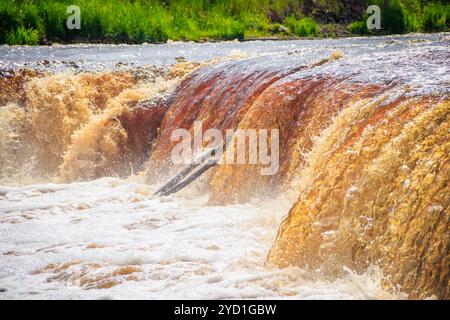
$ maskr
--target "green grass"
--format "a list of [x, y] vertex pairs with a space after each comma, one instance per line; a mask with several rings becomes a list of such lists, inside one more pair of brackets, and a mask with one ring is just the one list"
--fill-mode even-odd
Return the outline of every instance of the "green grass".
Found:
[[[354, 34], [399, 34], [413, 32], [438, 32], [450, 30], [450, 5], [442, 5], [440, 1], [433, 2], [429, 1], [403, 0], [389, 0], [387, 9], [384, 10], [384, 0], [371, 0], [366, 3], [379, 5], [382, 10], [381, 17], [382, 31], [372, 31], [367, 29], [366, 23], [367, 15], [364, 16], [362, 21], [356, 21], [351, 23], [348, 27], [349, 31]], [[431, 2], [426, 5], [425, 2]]]
[[33, 45], [37, 45], [39, 41], [39, 35], [37, 30], [33, 29], [27, 29], [22, 26], [20, 26], [20, 27], [12, 32], [8, 33], [6, 37], [6, 41], [8, 44], [17, 45], [26, 45], [24, 44]]
[[369, 33], [369, 30], [367, 28], [366, 21], [356, 21], [349, 24], [348, 29], [350, 33], [355, 34], [363, 35]]
[[[330, 36], [341, 35], [335, 33], [333, 25], [351, 22], [348, 27], [349, 31], [356, 34], [370, 34], [362, 20], [363, 13], [354, 13], [354, 7], [366, 7], [365, 0], [352, 0], [348, 2], [332, 0], [138, 0], [0, 0], [0, 43], [33, 45], [50, 41], [62, 42], [85, 41], [123, 42], [127, 43], [164, 42], [169, 39], [191, 41], [244, 39], [276, 36], [281, 37], [292, 36], [305, 37], [326, 35]], [[389, 0], [389, 6], [382, 19], [383, 30], [374, 34], [420, 31], [432, 32], [448, 30], [450, 20], [449, 5], [442, 5], [435, 1], [409, 0]], [[69, 15], [66, 11], [69, 5], [78, 5], [81, 10], [81, 30], [69, 30], [66, 26], [66, 21]], [[371, 0], [370, 3], [382, 6], [383, 0]]]
[[302, 37], [313, 36], [317, 35], [319, 31], [318, 25], [317, 24], [313, 19], [308, 17], [297, 20], [294, 16], [290, 16], [286, 18], [284, 22], [286, 26], [288, 26], [291, 31], [298, 36]]
[[450, 5], [444, 5], [437, 4], [433, 5], [428, 5], [424, 8], [423, 21], [423, 26], [424, 30], [429, 32], [432, 31], [442, 31], [450, 29]]

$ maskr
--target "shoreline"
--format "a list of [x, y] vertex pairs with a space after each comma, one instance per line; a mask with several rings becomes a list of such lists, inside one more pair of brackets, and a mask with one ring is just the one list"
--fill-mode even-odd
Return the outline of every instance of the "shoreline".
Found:
[[415, 32], [400, 34], [377, 34], [363, 35], [349, 34], [344, 36], [326, 37], [300, 37], [296, 36], [276, 37], [255, 37], [243, 39], [235, 39], [231, 40], [219, 39], [208, 39], [196, 41], [176, 40], [172, 40], [170, 39], [165, 42], [144, 42], [140, 43], [107, 41], [106, 39], [98, 40], [92, 40], [85, 38], [80, 38], [75, 41], [69, 41], [69, 42], [57, 40], [52, 41], [50, 40], [41, 42], [36, 45], [18, 45], [0, 44], [0, 47], [45, 47], [60, 46], [83, 45], [104, 45], [127, 46], [158, 45], [165, 45], [175, 43], [183, 43], [187, 44], [192, 43], [198, 44], [219, 43], [240, 43], [262, 41], [281, 41], [324, 40], [354, 39], [361, 38], [397, 37], [414, 36], [423, 36], [435, 34], [450, 35], [450, 29], [449, 31], [437, 32]]

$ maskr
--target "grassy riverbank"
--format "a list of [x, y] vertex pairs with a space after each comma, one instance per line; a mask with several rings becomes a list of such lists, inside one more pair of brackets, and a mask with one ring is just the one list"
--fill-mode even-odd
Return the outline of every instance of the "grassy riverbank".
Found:
[[[125, 43], [164, 42], [169, 39], [193, 41], [245, 39], [272, 37], [278, 38], [319, 36], [329, 37], [344, 36], [352, 34], [370, 34], [402, 33], [421, 31], [429, 32], [450, 30], [450, 5], [443, 5], [438, 1], [408, 0], [389, 0], [386, 8], [383, 0], [351, 0], [345, 1], [323, 0], [167, 0], [118, 0], [114, 1], [100, 0], [0, 0], [0, 43], [33, 45], [54, 42], [102, 42]], [[368, 3], [380, 5], [382, 9], [382, 30], [374, 32], [366, 30], [364, 13]], [[77, 5], [81, 11], [81, 29], [70, 30], [65, 26], [68, 17], [67, 8], [71, 5]]]

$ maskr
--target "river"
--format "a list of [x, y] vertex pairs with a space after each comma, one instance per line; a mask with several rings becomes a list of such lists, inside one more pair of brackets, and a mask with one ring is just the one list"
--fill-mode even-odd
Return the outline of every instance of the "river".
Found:
[[[408, 220], [413, 234], [429, 244], [430, 258], [448, 255], [449, 192], [448, 181], [448, 129], [450, 81], [450, 34], [435, 34], [325, 40], [147, 44], [139, 45], [56, 45], [48, 47], [0, 46], [1, 95], [0, 118], [0, 299], [404, 299], [409, 297], [446, 297], [449, 291], [440, 284], [448, 278], [448, 266], [440, 269], [441, 281], [429, 282], [419, 266], [412, 280], [403, 278], [390, 269], [391, 260], [377, 259], [381, 249], [415, 258], [402, 232], [376, 226], [402, 224], [392, 220], [392, 211]], [[153, 193], [181, 168], [167, 164], [172, 146], [168, 137], [175, 128], [192, 129], [195, 120], [201, 119], [210, 129], [280, 127], [280, 172], [273, 178], [260, 178], [253, 169], [218, 166], [180, 192], [161, 198]], [[436, 189], [430, 197], [427, 176], [422, 175], [420, 158], [431, 167]], [[443, 219], [436, 222], [416, 218], [421, 211], [438, 213]], [[402, 208], [415, 199], [423, 204], [423, 209]], [[400, 255], [398, 269], [405, 274], [411, 270]], [[326, 256], [339, 257], [340, 262], [330, 269]], [[432, 224], [438, 226], [424, 235], [415, 231]], [[347, 230], [354, 230], [358, 237], [355, 245]], [[299, 221], [312, 228], [297, 231]], [[418, 294], [410, 290], [413, 283], [422, 289]], [[353, 247], [352, 263], [345, 251]], [[373, 235], [382, 242], [375, 248]], [[317, 211], [312, 220], [303, 218]], [[375, 221], [362, 225], [353, 221]], [[428, 263], [421, 251], [416, 255]], [[410, 128], [422, 128], [423, 135]], [[377, 112], [383, 109], [384, 122]], [[392, 176], [386, 164], [392, 164]], [[411, 184], [423, 187], [412, 190]], [[429, 233], [441, 239], [428, 238]]]

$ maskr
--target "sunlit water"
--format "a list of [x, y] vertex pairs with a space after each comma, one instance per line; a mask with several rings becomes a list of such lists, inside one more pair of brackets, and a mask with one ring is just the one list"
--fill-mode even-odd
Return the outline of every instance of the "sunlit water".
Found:
[[[50, 299], [73, 298], [128, 298], [151, 299], [169, 298], [206, 299], [292, 298], [311, 299], [365, 299], [401, 297], [388, 294], [381, 289], [378, 282], [380, 276], [375, 270], [372, 274], [358, 275], [350, 273], [343, 279], [331, 282], [314, 279], [297, 268], [278, 270], [265, 265], [266, 256], [274, 240], [275, 234], [283, 216], [289, 208], [288, 202], [281, 200], [268, 203], [254, 203], [219, 207], [205, 206], [206, 198], [187, 194], [162, 198], [151, 198], [153, 187], [112, 178], [104, 178], [97, 181], [64, 185], [47, 184], [22, 187], [1, 187], [0, 248], [0, 285], [2, 298]], [[69, 268], [59, 271], [36, 273], [47, 265], [71, 262], [78, 262]], [[136, 266], [133, 280], [126, 280], [127, 275], [112, 275], [114, 271], [123, 266]], [[119, 282], [111, 288], [99, 289], [105, 278]], [[87, 268], [86, 274], [82, 275], [85, 263], [99, 263], [99, 268]]]
[[[387, 293], [380, 286], [381, 273], [374, 267], [360, 276], [348, 270], [345, 277], [330, 281], [297, 268], [277, 269], [265, 263], [281, 222], [294, 202], [283, 198], [264, 202], [252, 201], [243, 205], [207, 206], [208, 194], [201, 195], [192, 188], [170, 197], [155, 198], [151, 196], [158, 186], [144, 185], [141, 177], [125, 179], [105, 178], [89, 182], [76, 182], [68, 184], [6, 184], [0, 187], [0, 298], [39, 299], [89, 298], [118, 299], [130, 298], [149, 299], [175, 298], [202, 299], [249, 299], [258, 298], [327, 299], [356, 299], [405, 298], [403, 293]], [[126, 65], [132, 67], [173, 64], [178, 56], [190, 61], [204, 61], [231, 55], [253, 58], [255, 68], [276, 63], [281, 69], [326, 57], [336, 50], [342, 52], [345, 59], [305, 72], [305, 76], [314, 76], [319, 72], [330, 74], [354, 74], [353, 79], [375, 82], [402, 79], [418, 91], [427, 90], [448, 92], [449, 65], [429, 62], [417, 66], [421, 55], [449, 56], [449, 34], [394, 37], [345, 39], [341, 40], [228, 42], [208, 44], [180, 43], [135, 46], [89, 45], [38, 47], [0, 47], [0, 67], [4, 70], [27, 67], [55, 72], [87, 70], [96, 71], [113, 69]], [[390, 71], [388, 65], [398, 65]]]

